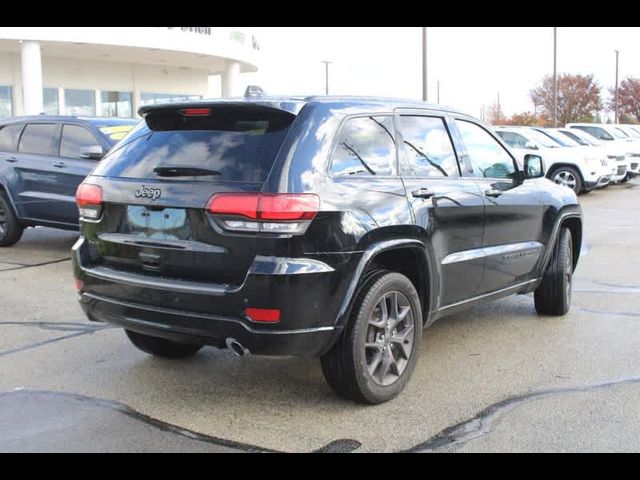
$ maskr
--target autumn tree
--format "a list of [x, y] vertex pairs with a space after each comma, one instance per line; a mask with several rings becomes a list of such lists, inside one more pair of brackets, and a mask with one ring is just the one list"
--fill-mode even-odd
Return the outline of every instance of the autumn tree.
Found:
[[[640, 79], [632, 78], [627, 78], [620, 83], [619, 88], [619, 116], [622, 123], [640, 123]], [[615, 88], [609, 89], [611, 96], [607, 106], [611, 111], [615, 111]]]
[[544, 121], [545, 119], [537, 116], [531, 112], [524, 112], [520, 113], [517, 113], [507, 119], [503, 123], [504, 125], [523, 126], [544, 126], [546, 122]]
[[487, 122], [492, 125], [499, 125], [503, 124], [506, 119], [506, 115], [503, 112], [499, 103], [495, 102], [494, 104], [490, 106], [487, 112]]
[[[601, 96], [601, 88], [594, 79], [592, 75], [582, 75], [560, 74], [558, 80], [557, 118], [559, 125], [575, 122], [590, 122], [603, 107]], [[534, 104], [541, 107], [543, 114], [549, 117], [553, 117], [554, 89], [553, 76], [548, 75], [544, 77], [541, 83], [531, 91], [531, 98]]]

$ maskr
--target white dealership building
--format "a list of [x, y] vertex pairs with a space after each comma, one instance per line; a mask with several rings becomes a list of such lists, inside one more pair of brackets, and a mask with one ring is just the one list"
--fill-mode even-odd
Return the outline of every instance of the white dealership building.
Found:
[[[256, 72], [259, 47], [257, 39], [244, 28], [232, 27], [0, 27], [0, 116], [46, 114], [132, 117], [140, 106], [156, 103], [196, 99], [214, 95], [230, 97], [243, 95], [242, 72]], [[210, 91], [211, 76], [220, 76], [219, 87]]]

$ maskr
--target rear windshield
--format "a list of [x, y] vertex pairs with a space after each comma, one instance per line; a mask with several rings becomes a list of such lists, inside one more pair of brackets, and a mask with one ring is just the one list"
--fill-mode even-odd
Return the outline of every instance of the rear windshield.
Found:
[[199, 179], [206, 181], [216, 180], [250, 182], [261, 182], [266, 180], [295, 116], [287, 112], [263, 107], [251, 106], [213, 106], [208, 115], [188, 116], [186, 110], [160, 110], [148, 114], [143, 123], [137, 127], [109, 153], [94, 172], [97, 176], [144, 179], [164, 179], [157, 171], [164, 168], [184, 170], [186, 174], [171, 177], [173, 179], [194, 179], [188, 175], [190, 169], [206, 169], [211, 175], [199, 175]]

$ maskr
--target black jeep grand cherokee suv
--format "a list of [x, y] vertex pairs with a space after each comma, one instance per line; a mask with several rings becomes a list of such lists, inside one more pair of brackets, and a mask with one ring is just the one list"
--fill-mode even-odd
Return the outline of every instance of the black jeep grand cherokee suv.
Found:
[[326, 98], [275, 98], [145, 107], [139, 112], [145, 119], [97, 168], [78, 190], [82, 236], [74, 248], [74, 267], [81, 304], [89, 319], [123, 326], [134, 345], [149, 353], [173, 359], [194, 354], [204, 345], [229, 348], [238, 354], [319, 356], [326, 379], [336, 391], [359, 402], [380, 403], [395, 397], [405, 386], [418, 360], [423, 329], [438, 319], [481, 303], [511, 295], [533, 292], [538, 313], [561, 316], [569, 311], [572, 275], [579, 257], [582, 233], [581, 211], [574, 192], [545, 180], [541, 157], [528, 156], [523, 173], [509, 150], [488, 127], [461, 113], [418, 103], [378, 99]]

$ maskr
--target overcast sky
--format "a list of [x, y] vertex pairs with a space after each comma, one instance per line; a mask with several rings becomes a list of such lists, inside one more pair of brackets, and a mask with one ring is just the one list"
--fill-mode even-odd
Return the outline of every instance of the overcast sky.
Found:
[[[374, 95], [413, 98], [421, 98], [421, 27], [254, 27], [261, 45], [261, 63], [259, 72], [245, 76], [246, 83], [262, 86], [269, 94], [324, 94], [324, 60], [332, 61], [330, 77], [331, 94]], [[553, 72], [553, 27], [428, 27], [429, 52], [429, 100], [436, 101], [437, 80], [440, 80], [440, 102], [479, 116], [483, 105], [494, 103], [499, 91], [503, 110], [507, 114], [534, 109], [528, 93], [544, 75]], [[615, 84], [615, 49], [620, 50], [620, 76], [640, 76], [640, 27], [558, 27], [558, 72], [593, 74], [602, 87], [609, 87]]]

